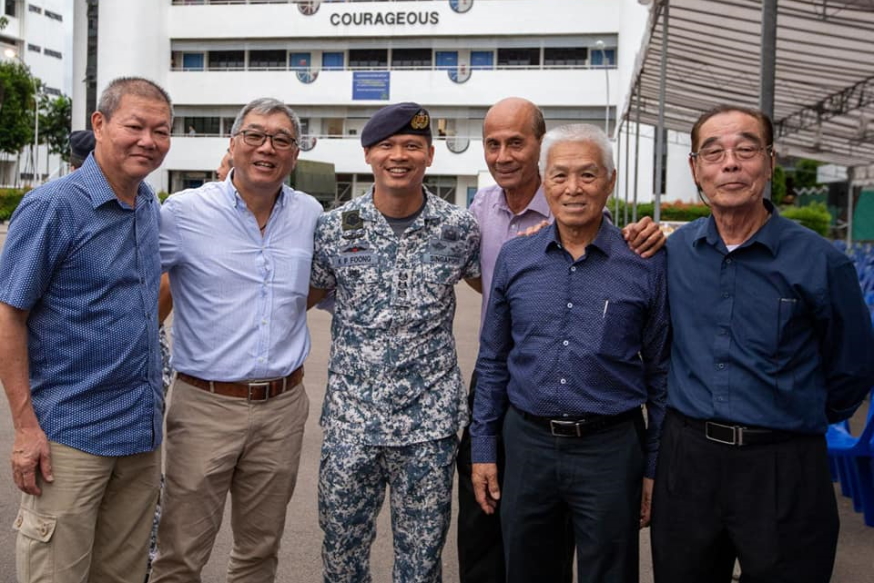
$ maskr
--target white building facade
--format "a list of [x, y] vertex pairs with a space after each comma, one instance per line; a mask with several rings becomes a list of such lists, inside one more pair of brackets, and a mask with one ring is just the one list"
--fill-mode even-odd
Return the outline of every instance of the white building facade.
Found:
[[[5, 19], [5, 25], [0, 31], [0, 60], [20, 60], [41, 83], [41, 93], [50, 98], [71, 94], [72, 90], [67, 72], [72, 57], [65, 48], [68, 21], [71, 17], [67, 0], [0, 0], [0, 18]], [[0, 181], [5, 182], [4, 186], [13, 186], [19, 184], [34, 184], [56, 177], [66, 171], [66, 165], [58, 155], [50, 155], [46, 146], [35, 148], [28, 146], [19, 156], [0, 154]]]
[[[257, 97], [275, 97], [290, 105], [303, 120], [302, 159], [334, 163], [337, 181], [336, 193], [321, 200], [327, 207], [364, 193], [373, 181], [364, 159], [358, 136], [367, 119], [381, 106], [402, 101], [417, 101], [430, 111], [435, 132], [436, 155], [426, 181], [433, 192], [466, 207], [477, 188], [491, 181], [482, 155], [481, 126], [487, 107], [506, 96], [523, 96], [542, 106], [548, 127], [580, 121], [604, 126], [606, 113], [610, 132], [615, 133], [615, 113], [627, 90], [647, 13], [635, 0], [462, 0], [293, 2], [285, 0], [76, 0], [73, 79], [86, 81], [74, 85], [73, 129], [86, 127], [87, 115], [93, 110], [97, 94], [116, 76], [138, 75], [153, 79], [167, 89], [174, 101], [176, 117], [172, 147], [162, 167], [148, 179], [156, 189], [171, 192], [214, 179], [214, 170], [226, 149], [232, 121], [242, 105]], [[638, 185], [639, 200], [649, 200], [652, 187], [652, 129], [642, 131]], [[624, 195], [621, 170], [619, 196]]]

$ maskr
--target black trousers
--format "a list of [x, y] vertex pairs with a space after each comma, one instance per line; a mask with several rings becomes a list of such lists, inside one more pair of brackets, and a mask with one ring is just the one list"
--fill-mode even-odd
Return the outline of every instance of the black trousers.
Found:
[[559, 545], [568, 516], [572, 521], [576, 542], [578, 583], [637, 583], [639, 579], [639, 519], [642, 483], [645, 463], [642, 444], [643, 418], [625, 421], [581, 437], [555, 437], [543, 426], [526, 419], [512, 407], [506, 414], [503, 428], [506, 456], [506, 468], [500, 508], [507, 566], [507, 583], [533, 583], [558, 581], [561, 577], [565, 552]]
[[[460, 583], [505, 583], [506, 577], [503, 540], [501, 530], [500, 512], [490, 515], [485, 514], [476, 502], [471, 479], [471, 442], [469, 427], [464, 430], [457, 459], [458, 485], [457, 547], [458, 553]], [[553, 581], [538, 578], [538, 583], [571, 583], [573, 573], [574, 539], [572, 525], [569, 518], [559, 537], [559, 545], [563, 553], [561, 575]], [[499, 435], [498, 442], [498, 459], [499, 483], [503, 483], [505, 463], [503, 441]], [[476, 375], [474, 371], [470, 384], [469, 401], [472, 412], [475, 393]]]
[[741, 564], [741, 583], [826, 583], [830, 580], [835, 556], [839, 526], [836, 502], [827, 464], [826, 442], [823, 436], [798, 435], [784, 442], [740, 447], [726, 445], [707, 440], [701, 429], [686, 424], [683, 418], [669, 409], [664, 426], [654, 490], [652, 526], [651, 530], [655, 583], [730, 583], [736, 557]]

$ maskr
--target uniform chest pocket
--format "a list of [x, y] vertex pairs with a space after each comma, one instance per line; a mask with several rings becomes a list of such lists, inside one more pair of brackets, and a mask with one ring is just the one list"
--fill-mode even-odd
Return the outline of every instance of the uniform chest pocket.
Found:
[[640, 350], [643, 318], [643, 307], [628, 301], [605, 300], [597, 306], [601, 314], [594, 314], [596, 318], [600, 315], [601, 327], [599, 351], [604, 355], [625, 360], [635, 358]]

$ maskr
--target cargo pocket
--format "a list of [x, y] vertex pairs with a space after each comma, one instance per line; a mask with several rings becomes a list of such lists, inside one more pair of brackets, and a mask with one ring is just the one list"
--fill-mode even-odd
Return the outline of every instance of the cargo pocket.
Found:
[[19, 575], [26, 581], [36, 577], [38, 568], [53, 565], [53, 547], [49, 543], [55, 531], [57, 518], [52, 516], [40, 514], [28, 509], [21, 508], [12, 527], [19, 532], [16, 542], [16, 561], [19, 566], [20, 571]]

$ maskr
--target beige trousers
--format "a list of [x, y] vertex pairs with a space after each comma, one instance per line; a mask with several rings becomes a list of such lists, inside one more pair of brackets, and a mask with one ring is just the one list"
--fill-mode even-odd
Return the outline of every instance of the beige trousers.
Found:
[[19, 583], [142, 583], [145, 577], [151, 528], [160, 482], [160, 449], [147, 453], [118, 457], [96, 456], [53, 442], [50, 446], [54, 478], [52, 484], [40, 479], [41, 496], [24, 495], [14, 526], [18, 531], [16, 546], [17, 579]]
[[173, 386], [167, 420], [165, 475], [161, 520], [158, 533], [158, 553], [153, 565], [150, 583], [193, 583], [201, 581], [201, 571], [208, 560], [221, 523], [228, 492], [231, 498], [231, 519], [234, 543], [227, 569], [227, 582], [232, 583], [267, 583], [275, 580], [280, 540], [284, 530], [287, 506], [295, 486], [309, 401], [302, 384], [279, 396], [264, 402], [248, 402], [244, 399], [213, 394], [177, 379]]

